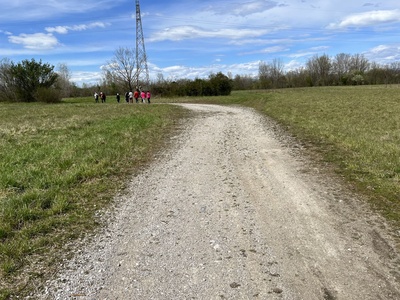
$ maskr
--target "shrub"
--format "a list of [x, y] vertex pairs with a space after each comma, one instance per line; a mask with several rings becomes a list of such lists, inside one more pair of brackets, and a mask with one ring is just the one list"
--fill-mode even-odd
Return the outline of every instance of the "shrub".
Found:
[[61, 92], [59, 89], [51, 88], [39, 87], [36, 92], [35, 94], [35, 98], [40, 102], [51, 103], [56, 103], [62, 101]]
[[43, 64], [42, 61], [36, 62], [33, 58], [31, 61], [25, 60], [17, 64], [11, 63], [9, 70], [10, 72], [9, 85], [13, 87], [17, 96], [17, 101], [28, 102], [34, 102], [39, 100], [36, 97], [39, 89], [51, 89], [54, 85], [57, 79], [58, 75], [53, 71], [54, 67], [48, 64]]

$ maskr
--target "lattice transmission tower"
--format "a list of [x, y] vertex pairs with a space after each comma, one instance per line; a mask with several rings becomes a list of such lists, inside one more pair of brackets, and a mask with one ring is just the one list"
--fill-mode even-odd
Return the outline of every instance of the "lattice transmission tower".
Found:
[[144, 37], [143, 33], [141, 16], [139, 0], [136, 0], [136, 71], [135, 76], [136, 84], [137, 88], [144, 87], [148, 88], [149, 82], [149, 74], [147, 62], [147, 57], [145, 49]]

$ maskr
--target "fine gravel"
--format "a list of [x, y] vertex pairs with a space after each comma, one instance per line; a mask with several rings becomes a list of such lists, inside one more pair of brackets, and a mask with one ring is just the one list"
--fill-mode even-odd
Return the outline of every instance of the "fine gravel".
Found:
[[364, 299], [400, 299], [400, 262], [393, 232], [385, 222], [334, 178], [326, 175], [324, 167], [307, 160], [300, 146], [288, 140], [273, 122], [250, 109], [232, 106], [181, 104], [191, 110], [193, 116], [182, 124], [181, 129], [171, 140], [171, 144], [155, 158], [154, 162], [129, 181], [127, 190], [115, 199], [115, 208], [99, 216], [106, 224], [99, 232], [77, 248], [73, 258], [65, 261], [59, 266], [60, 272], [35, 292], [30, 299], [306, 299]]

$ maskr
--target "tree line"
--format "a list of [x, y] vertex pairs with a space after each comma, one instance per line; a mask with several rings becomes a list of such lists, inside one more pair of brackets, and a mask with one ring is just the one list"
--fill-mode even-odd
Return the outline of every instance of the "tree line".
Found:
[[[232, 90], [267, 89], [320, 86], [352, 85], [400, 84], [400, 62], [395, 62], [385, 65], [371, 62], [360, 54], [352, 54], [341, 53], [331, 57], [325, 54], [321, 55], [315, 55], [307, 60], [305, 65], [295, 70], [285, 71], [284, 64], [281, 59], [274, 59], [269, 62], [260, 61], [257, 75], [236, 75], [219, 73], [210, 75], [205, 79], [192, 79], [166, 80], [161, 73], [145, 88], [151, 90], [152, 94], [165, 97], [182, 96], [210, 96], [229, 95]], [[60, 64], [57, 71], [54, 66], [33, 59], [15, 63], [7, 59], [0, 60], [0, 101], [29, 102], [59, 102], [64, 97], [90, 96], [95, 91], [102, 91], [110, 95], [118, 93], [122, 94], [136, 89], [135, 80], [135, 53], [133, 49], [119, 47], [115, 52], [114, 56], [106, 65], [103, 71], [102, 79], [99, 83], [92, 85], [85, 84], [81, 87], [70, 81], [71, 76], [67, 64]]]
[[[321, 86], [355, 85], [400, 84], [400, 62], [395, 62], [385, 65], [371, 62], [361, 54], [351, 54], [341, 53], [331, 57], [326, 54], [320, 55], [315, 55], [307, 60], [305, 65], [294, 70], [286, 71], [283, 61], [279, 59], [274, 59], [270, 62], [260, 61], [258, 75], [233, 75], [229, 73], [225, 75], [221, 73], [210, 75], [208, 79], [195, 79], [165, 80], [163, 74], [159, 73], [150, 86], [154, 94], [165, 96], [198, 96], [227, 95], [233, 90], [268, 89]], [[106, 88], [119, 89], [118, 83], [123, 85], [125, 89], [130, 89], [134, 82], [133, 61], [133, 51], [126, 48], [119, 48], [105, 70], [102, 86]]]
[[351, 85], [359, 85], [396, 84], [400, 84], [400, 62], [395, 62], [385, 65], [379, 64], [375, 62], [370, 62], [364, 55], [358, 54], [352, 54], [341, 53], [331, 57], [325, 54], [321, 55], [315, 55], [306, 61], [305, 66], [297, 69], [285, 72], [283, 62], [278, 59], [274, 59], [270, 63], [262, 62], [259, 65], [259, 69], [258, 78], [251, 80], [237, 76], [234, 79], [234, 88], [242, 89], [245, 88], [260, 88], [264, 89], [273, 88], [301, 87], [324, 86]]

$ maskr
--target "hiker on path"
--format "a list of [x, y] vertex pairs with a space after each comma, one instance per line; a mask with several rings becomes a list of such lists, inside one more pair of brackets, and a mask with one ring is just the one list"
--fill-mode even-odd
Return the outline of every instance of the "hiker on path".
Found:
[[145, 103], [146, 94], [143, 90], [141, 93], [142, 102]]
[[148, 103], [149, 105], [150, 103], [151, 95], [150, 91], [147, 91], [146, 95]]
[[133, 96], [135, 99], [136, 103], [138, 103], [139, 94], [139, 90], [137, 88], [134, 93], [134, 96]]
[[106, 101], [106, 97], [105, 93], [101, 92], [100, 91], [100, 96], [102, 103], [105, 103]]

